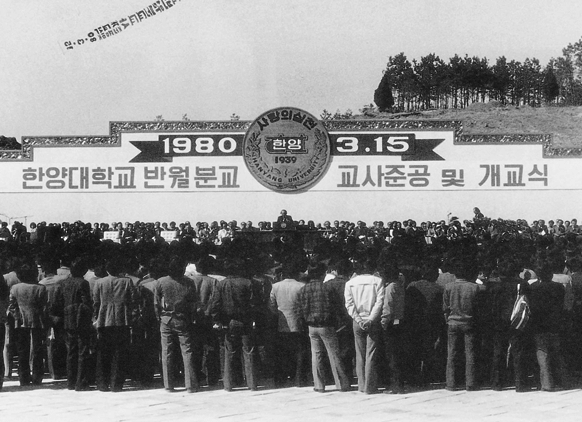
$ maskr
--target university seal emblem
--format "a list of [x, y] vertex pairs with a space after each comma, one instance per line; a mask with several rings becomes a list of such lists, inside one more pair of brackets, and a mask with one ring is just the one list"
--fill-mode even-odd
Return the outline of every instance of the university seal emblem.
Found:
[[330, 161], [330, 140], [327, 132], [322, 123], [309, 113], [292, 107], [282, 107], [264, 113], [251, 124], [245, 136], [243, 146], [243, 154], [246, 166], [254, 177], [263, 185], [273, 190], [284, 192], [294, 192], [306, 189], [315, 184], [325, 173]]

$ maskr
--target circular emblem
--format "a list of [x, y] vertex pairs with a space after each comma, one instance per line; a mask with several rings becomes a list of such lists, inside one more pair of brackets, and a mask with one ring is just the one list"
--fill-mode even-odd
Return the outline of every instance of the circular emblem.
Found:
[[325, 127], [312, 115], [302, 110], [291, 107], [282, 107], [264, 113], [253, 122], [246, 133], [243, 144], [243, 154], [246, 166], [254, 177], [263, 185], [274, 190], [286, 192], [292, 192], [306, 189], [315, 184], [325, 173], [330, 161], [330, 141]]

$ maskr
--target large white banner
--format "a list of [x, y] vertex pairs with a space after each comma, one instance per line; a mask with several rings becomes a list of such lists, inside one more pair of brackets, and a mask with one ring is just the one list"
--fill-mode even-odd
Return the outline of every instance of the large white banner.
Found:
[[[525, 219], [551, 212], [554, 219], [565, 207], [557, 203], [560, 197], [569, 203], [566, 218], [579, 217], [582, 182], [580, 151], [552, 148], [551, 135], [462, 135], [462, 121], [416, 121], [370, 120], [317, 121], [308, 113], [288, 107], [268, 111], [253, 122], [111, 122], [109, 137], [28, 137], [23, 139], [23, 151], [12, 157], [6, 154], [0, 165], [0, 190], [5, 194], [17, 194], [18, 201], [6, 201], [4, 214], [44, 216], [55, 212], [47, 204], [67, 205], [63, 219], [109, 220], [118, 214], [123, 219], [190, 219], [178, 205], [184, 202], [184, 193], [204, 195], [196, 210], [201, 219], [233, 218], [261, 220], [285, 206], [306, 219], [397, 219], [406, 217], [439, 218], [449, 213], [461, 214], [474, 206], [494, 210], [494, 214], [510, 218], [522, 208]], [[156, 194], [155, 206], [146, 209], [141, 205], [147, 193]], [[215, 218], [216, 204], [227, 204], [235, 215], [227, 216], [225, 211]], [[172, 208], [176, 214], [154, 218], [164, 204]], [[113, 201], [121, 204], [115, 212], [99, 204]], [[39, 194], [44, 194], [42, 201], [33, 200]]]

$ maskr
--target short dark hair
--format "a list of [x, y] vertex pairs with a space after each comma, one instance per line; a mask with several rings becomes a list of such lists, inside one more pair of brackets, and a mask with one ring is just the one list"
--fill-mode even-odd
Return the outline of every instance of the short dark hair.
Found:
[[123, 272], [124, 268], [124, 264], [121, 258], [117, 257], [112, 257], [107, 261], [106, 266], [106, 270], [109, 274], [110, 275], [114, 276], [118, 276]]
[[434, 282], [438, 279], [439, 273], [437, 264], [433, 261], [431, 261], [423, 263], [420, 270], [422, 279], [423, 279], [430, 282]]
[[371, 274], [375, 271], [377, 266], [377, 262], [376, 257], [369, 253], [365, 252], [361, 252], [354, 257], [354, 271], [358, 274]]
[[40, 264], [45, 274], [56, 274], [57, 269], [60, 267], [60, 262], [58, 258], [54, 256], [49, 256], [42, 259]]
[[338, 274], [342, 276], [350, 276], [353, 271], [353, 266], [350, 260], [346, 258], [342, 259], [338, 259], [330, 263], [327, 270], [335, 270]]
[[326, 266], [324, 263], [320, 262], [319, 263], [315, 263], [311, 265], [307, 268], [307, 276], [309, 280], [311, 280], [322, 281], [326, 273]]
[[215, 265], [215, 259], [209, 255], [206, 255], [202, 257], [196, 262], [196, 270], [200, 273], [204, 275], [206, 275], [211, 271], [212, 271]]
[[187, 266], [186, 260], [178, 256], [174, 256], [170, 261], [168, 267], [168, 272], [170, 277], [177, 279], [183, 277], [185, 272], [186, 264]]
[[551, 264], [547, 262], [542, 262], [536, 271], [538, 276], [538, 279], [542, 282], [551, 282], [553, 277], [554, 272]]
[[71, 275], [78, 278], [82, 277], [87, 273], [88, 269], [87, 259], [83, 258], [79, 257], [80, 258], [77, 258], [72, 262], [70, 270], [71, 270]]
[[294, 277], [298, 274], [306, 270], [308, 262], [306, 258], [298, 254], [296, 254], [289, 257], [284, 261], [282, 263], [282, 273], [285, 278], [290, 278]]
[[449, 272], [455, 275], [457, 278], [462, 279], [469, 281], [474, 281], [477, 277], [479, 273], [479, 269], [478, 264], [476, 260], [470, 258], [458, 257], [453, 257], [448, 263]]
[[38, 282], [37, 278], [38, 276], [38, 268], [36, 264], [32, 261], [26, 261], [19, 266], [15, 269], [16, 275], [21, 282], [26, 283], [33, 284]]

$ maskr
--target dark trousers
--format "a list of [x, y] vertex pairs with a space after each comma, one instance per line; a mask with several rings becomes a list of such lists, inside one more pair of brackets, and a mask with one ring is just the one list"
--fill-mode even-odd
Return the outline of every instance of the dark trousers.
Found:
[[153, 382], [154, 376], [160, 369], [160, 358], [161, 346], [160, 329], [159, 325], [156, 321], [153, 326], [148, 326], [132, 327], [130, 353], [132, 357], [129, 364], [129, 370], [131, 378], [143, 384], [148, 384]]
[[453, 389], [457, 387], [456, 376], [457, 378], [456, 368], [461, 359], [461, 353], [463, 353], [463, 343], [464, 345], [465, 367], [465, 383], [467, 389], [477, 388], [476, 375], [476, 337], [475, 330], [470, 326], [464, 325], [448, 325], [448, 350], [446, 374], [446, 388]]
[[120, 391], [126, 378], [126, 369], [127, 365], [128, 349], [130, 342], [130, 329], [126, 326], [118, 327], [103, 327], [98, 329], [97, 360], [96, 376], [97, 386], [100, 390], [106, 390], [110, 388], [114, 391]]
[[537, 360], [540, 368], [540, 380], [542, 390], [552, 391], [563, 378], [564, 374], [560, 348], [560, 338], [558, 333], [536, 333], [534, 336]]
[[[6, 330], [6, 326], [5, 324], [0, 322], [0, 350], [3, 350], [5, 342]], [[2, 389], [4, 378], [4, 369], [5, 371], [4, 364], [4, 359], [0, 359], [0, 389]]]
[[230, 391], [235, 385], [234, 381], [235, 377], [234, 369], [236, 360], [241, 360], [241, 352], [244, 363], [244, 370], [247, 386], [252, 390], [257, 389], [257, 383], [254, 345], [250, 326], [239, 321], [231, 320], [224, 333], [224, 373], [223, 377], [224, 389]]
[[402, 323], [395, 325], [391, 322], [383, 331], [384, 347], [386, 362], [388, 363], [390, 375], [390, 388], [395, 391], [402, 391], [404, 388], [404, 381], [405, 365], [407, 358], [406, 337], [406, 330]]
[[354, 333], [351, 320], [350, 320], [349, 324], [344, 325], [337, 330], [340, 353], [340, 360], [344, 369], [351, 381], [355, 375], [354, 372], [354, 362], [356, 354], [355, 351], [355, 346]]
[[[582, 350], [582, 304], [578, 303], [574, 306], [572, 314], [572, 331], [571, 344], [572, 350], [577, 351]], [[572, 365], [571, 370], [580, 372], [582, 369], [582, 354], [576, 352], [572, 357]]]
[[258, 353], [258, 372], [266, 387], [270, 389], [275, 387], [274, 377], [275, 379], [276, 365], [275, 363], [276, 353], [275, 345], [277, 333], [277, 326], [257, 324], [256, 328], [253, 332], [254, 336], [254, 340]]
[[446, 341], [444, 340], [446, 331], [446, 326], [439, 320], [439, 316], [434, 317], [430, 316], [431, 319], [420, 324], [415, 327], [407, 326], [407, 342], [408, 352], [405, 357], [406, 363], [405, 367], [409, 372], [411, 377], [409, 381], [418, 386], [424, 386], [436, 382], [442, 382], [445, 373], [446, 361]]
[[196, 340], [195, 356], [198, 380], [205, 378], [208, 386], [217, 386], [221, 375], [220, 360], [220, 347], [219, 338], [216, 331], [212, 329], [211, 323], [203, 322], [195, 325], [193, 334]]
[[[15, 328], [15, 333], [17, 341], [18, 359], [18, 370], [20, 385], [27, 385], [31, 383], [39, 386], [42, 382], [44, 371], [43, 356], [44, 358], [44, 344], [45, 330], [41, 328]], [[32, 378], [31, 375], [31, 366], [32, 368]]]
[[539, 369], [536, 362], [534, 338], [533, 333], [528, 328], [524, 331], [513, 331], [511, 339], [511, 353], [513, 357], [513, 361], [515, 376], [516, 391], [526, 391], [530, 390], [532, 386], [529, 381], [529, 376], [533, 374], [535, 383], [539, 385]]
[[65, 377], [67, 373], [67, 355], [66, 334], [63, 325], [58, 325], [48, 330], [46, 342], [47, 350], [47, 364], [49, 373], [53, 379], [61, 379]]
[[491, 385], [493, 389], [501, 389], [508, 384], [510, 380], [511, 370], [511, 366], [508, 366], [508, 354], [510, 335], [510, 330], [492, 330], [492, 336], [489, 340], [492, 342], [493, 350], [493, 357], [491, 367]]
[[70, 390], [74, 389], [81, 390], [85, 388], [89, 385], [88, 370], [88, 359], [90, 352], [91, 331], [66, 330], [66, 347], [67, 351], [66, 364], [68, 387]]
[[174, 377], [174, 369], [176, 364], [178, 344], [181, 352], [184, 371], [185, 387], [189, 390], [197, 390], [199, 387], [195, 362], [195, 346], [194, 337], [192, 331], [192, 324], [176, 318], [172, 318], [167, 323], [161, 322], [160, 328], [162, 351], [162, 365], [164, 381], [164, 387], [167, 389], [173, 389], [175, 384]]
[[309, 359], [308, 354], [309, 349], [308, 336], [301, 332], [278, 332], [276, 337], [275, 352], [275, 381], [278, 387], [284, 386], [289, 377], [297, 388], [303, 386], [307, 383], [307, 376]]

